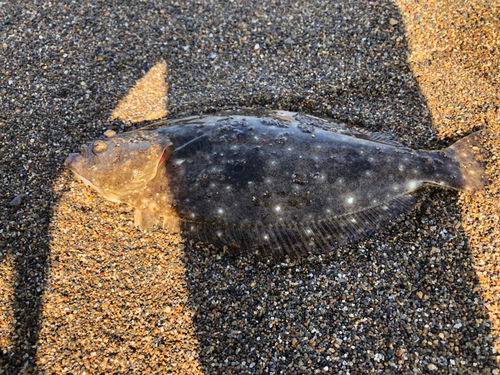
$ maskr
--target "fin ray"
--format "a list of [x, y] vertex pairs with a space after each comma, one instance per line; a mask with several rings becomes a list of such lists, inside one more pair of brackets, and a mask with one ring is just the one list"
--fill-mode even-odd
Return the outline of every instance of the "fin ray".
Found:
[[137, 209], [134, 214], [134, 224], [142, 231], [144, 231], [153, 226], [154, 226], [158, 216], [156, 215], [152, 212], [148, 210], [143, 210]]
[[[279, 225], [263, 226], [245, 226], [202, 223], [196, 224], [188, 221], [183, 223], [184, 234], [189, 236], [219, 245], [226, 245], [235, 252], [253, 249], [259, 250], [262, 255], [274, 258], [287, 255], [292, 258], [297, 258], [303, 254], [329, 251], [353, 241], [358, 241], [365, 238], [414, 205], [417, 200], [416, 194], [406, 196], [399, 196], [389, 201], [360, 211], [303, 223], [287, 223]], [[169, 219], [168, 221], [169, 226], [175, 226]]]

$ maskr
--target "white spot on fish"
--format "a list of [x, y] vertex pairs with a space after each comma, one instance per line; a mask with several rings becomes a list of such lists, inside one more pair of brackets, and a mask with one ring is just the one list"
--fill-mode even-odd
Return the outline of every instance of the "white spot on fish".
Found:
[[276, 206], [275, 208], [276, 212], [280, 212], [281, 211], [281, 207], [280, 206]]
[[253, 182], [254, 181], [248, 181], [248, 185], [251, 185]]
[[291, 148], [287, 148], [288, 151], [291, 151], [293, 149]]
[[264, 240], [269, 240], [269, 238], [267, 234], [263, 236]]
[[270, 182], [271, 184], [271, 178], [270, 180], [269, 178], [264, 181], [269, 184]]
[[227, 185], [229, 186], [226, 186], [227, 191], [228, 190], [231, 189], [231, 186]]
[[354, 202], [354, 197], [350, 197], [348, 198], [347, 198], [346, 202], [349, 204], [353, 204]]
[[224, 213], [223, 209], [219, 208], [218, 211], [219, 214], [223, 214]]
[[407, 186], [409, 190], [415, 190], [418, 186], [419, 185], [417, 181], [413, 180], [408, 182]]

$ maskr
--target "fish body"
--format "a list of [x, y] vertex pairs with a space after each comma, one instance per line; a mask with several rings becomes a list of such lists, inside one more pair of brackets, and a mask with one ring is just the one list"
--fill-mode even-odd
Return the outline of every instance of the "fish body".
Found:
[[476, 136], [472, 135], [443, 150], [436, 151], [412, 150], [399, 145], [382, 134], [351, 128], [335, 122], [294, 112], [255, 110], [226, 112], [210, 116], [198, 116], [175, 120], [162, 121], [145, 128], [95, 141], [91, 146], [84, 146], [85, 155], [71, 154], [66, 162], [77, 175], [109, 199], [136, 207], [136, 224], [143, 229], [151, 226], [160, 215], [165, 227], [202, 240], [230, 245], [234, 248], [256, 248], [275, 254], [287, 253], [291, 255], [327, 250], [335, 245], [362, 238], [416, 203], [415, 191], [427, 183], [468, 192], [476, 191], [484, 186], [483, 167], [474, 158], [473, 147], [477, 147]]

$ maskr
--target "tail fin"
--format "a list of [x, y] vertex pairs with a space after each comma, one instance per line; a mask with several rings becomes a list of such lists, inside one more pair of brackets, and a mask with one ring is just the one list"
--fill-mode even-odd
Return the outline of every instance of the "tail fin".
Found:
[[458, 188], [463, 191], [470, 193], [483, 189], [487, 181], [485, 174], [484, 162], [485, 152], [480, 141], [486, 131], [477, 131], [461, 139], [446, 149], [442, 150], [445, 153], [453, 157], [459, 165], [461, 177], [461, 182]]

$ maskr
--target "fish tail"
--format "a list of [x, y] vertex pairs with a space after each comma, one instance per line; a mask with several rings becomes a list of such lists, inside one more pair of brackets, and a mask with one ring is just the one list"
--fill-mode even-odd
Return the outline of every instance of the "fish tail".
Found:
[[487, 181], [485, 173], [486, 154], [481, 141], [487, 131], [483, 130], [471, 134], [461, 139], [447, 148], [441, 151], [446, 155], [450, 155], [459, 166], [459, 176], [454, 181], [451, 187], [465, 192], [472, 193], [483, 189]]

